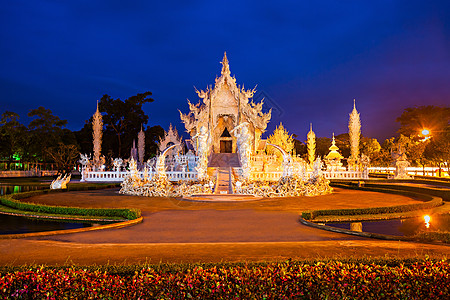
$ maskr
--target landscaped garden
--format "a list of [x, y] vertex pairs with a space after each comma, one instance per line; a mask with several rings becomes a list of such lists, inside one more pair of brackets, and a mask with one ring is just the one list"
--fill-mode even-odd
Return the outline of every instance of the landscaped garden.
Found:
[[[344, 256], [339, 259], [324, 259], [272, 262], [263, 262], [175, 264], [115, 264], [85, 266], [74, 264], [60, 266], [34, 265], [5, 265], [0, 268], [0, 298], [34, 299], [39, 298], [55, 299], [68, 298], [87, 299], [142, 298], [171, 299], [189, 298], [240, 299], [344, 299], [443, 299], [449, 294], [450, 270], [447, 258], [429, 257], [418, 254], [412, 258], [367, 258], [361, 259]], [[72, 197], [70, 191], [100, 192], [95, 189], [112, 186], [95, 184], [71, 184], [68, 192], [43, 190], [15, 194], [1, 197], [2, 210], [12, 210], [23, 214], [60, 216], [65, 218], [82, 217], [105, 217], [118, 220], [133, 219], [140, 216], [140, 209], [109, 208], [103, 207], [115, 201], [102, 203], [97, 199], [99, 208], [76, 207], [57, 205], [47, 200], [58, 194], [56, 204], [63, 203]], [[442, 209], [442, 200], [430, 196], [410, 198], [421, 202], [392, 206], [305, 211], [302, 216], [313, 220], [323, 218], [361, 218], [361, 216], [377, 218], [383, 215], [411, 213], [416, 214], [425, 210]], [[185, 203], [181, 200], [160, 198], [148, 199], [145, 204], [154, 211], [172, 209], [176, 206], [183, 210], [200, 210], [213, 207], [220, 210], [230, 209], [229, 204]], [[292, 212], [300, 208], [299, 199], [285, 199], [279, 198], [235, 204], [237, 209], [248, 208], [265, 211], [285, 209]], [[336, 194], [325, 196], [330, 201], [347, 190], [343, 189]], [[411, 196], [410, 192], [400, 190], [400, 194]], [[301, 201], [313, 201], [313, 198], [305, 198]], [[366, 193], [372, 197], [378, 194]], [[377, 190], [373, 186], [367, 190]]]

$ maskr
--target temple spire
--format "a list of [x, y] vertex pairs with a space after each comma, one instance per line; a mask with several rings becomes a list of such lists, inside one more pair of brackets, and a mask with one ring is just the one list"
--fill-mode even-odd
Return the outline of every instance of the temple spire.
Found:
[[221, 74], [224, 75], [230, 75], [229, 63], [226, 55], [226, 51], [225, 50], [224, 55], [222, 62], [221, 61], [222, 67]]

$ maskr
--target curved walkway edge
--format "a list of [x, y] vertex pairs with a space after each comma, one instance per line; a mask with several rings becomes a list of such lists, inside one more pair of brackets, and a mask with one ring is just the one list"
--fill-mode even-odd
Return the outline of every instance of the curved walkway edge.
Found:
[[28, 233], [4, 235], [0, 235], [0, 240], [9, 239], [16, 239], [32, 237], [47, 236], [66, 234], [77, 233], [92, 231], [108, 229], [119, 228], [136, 225], [143, 221], [142, 215], [140, 218], [132, 220], [111, 224], [81, 228], [64, 230], [48, 231]]

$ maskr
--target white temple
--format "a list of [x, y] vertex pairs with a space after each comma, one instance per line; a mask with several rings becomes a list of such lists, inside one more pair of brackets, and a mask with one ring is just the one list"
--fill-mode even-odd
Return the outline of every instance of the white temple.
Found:
[[[86, 173], [85, 180], [90, 181], [124, 181], [123, 193], [140, 194], [181, 195], [197, 192], [231, 193], [237, 192], [269, 196], [298, 195], [316, 195], [330, 192], [327, 178], [358, 179], [366, 176], [354, 166], [359, 160], [359, 138], [361, 125], [355, 104], [349, 120], [350, 139], [352, 154], [350, 168], [346, 171], [342, 166], [340, 154], [334, 140], [329, 154], [325, 159], [327, 170], [323, 170], [322, 158], [316, 156], [315, 149], [316, 145], [315, 136], [311, 126], [307, 136], [307, 161], [276, 144], [269, 143], [277, 151], [277, 155], [266, 151], [267, 140], [261, 138], [271, 118], [271, 109], [263, 113], [263, 101], [255, 104], [253, 97], [255, 90], [247, 90], [236, 83], [236, 78], [231, 76], [228, 59], [225, 52], [222, 62], [221, 75], [215, 79], [214, 88], [211, 84], [204, 90], [196, 91], [200, 99], [196, 105], [188, 101], [190, 111], [185, 114], [179, 111], [180, 117], [190, 138], [186, 142], [190, 149], [186, 154], [181, 152], [182, 139], [172, 124], [159, 143], [159, 157], [137, 167], [133, 165], [137, 159], [142, 164], [143, 150], [133, 154], [133, 163], [127, 167], [133, 171], [122, 172], [119, 160], [115, 160], [115, 171]], [[169, 193], [170, 182], [192, 182], [189, 184], [179, 184]], [[143, 149], [144, 141], [142, 129], [138, 141], [138, 149]], [[85, 155], [83, 162], [90, 159]]]
[[247, 123], [246, 129], [250, 137], [251, 151], [254, 153], [271, 117], [271, 111], [264, 113], [262, 111], [263, 102], [255, 104], [252, 99], [255, 90], [247, 90], [242, 86], [236, 84], [236, 78], [231, 76], [228, 59], [225, 52], [222, 62], [221, 76], [216, 78], [214, 88], [208, 86], [206, 90], [196, 91], [201, 100], [195, 105], [189, 102], [189, 106], [190, 112], [186, 114], [180, 113], [180, 117], [186, 128], [186, 131], [193, 137], [198, 134], [201, 127], [205, 127], [208, 133], [208, 153], [237, 153], [237, 131], [231, 132], [240, 124]]

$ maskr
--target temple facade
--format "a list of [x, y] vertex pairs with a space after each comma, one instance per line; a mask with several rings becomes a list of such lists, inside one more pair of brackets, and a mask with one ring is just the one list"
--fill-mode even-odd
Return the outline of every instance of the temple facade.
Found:
[[263, 134], [271, 117], [271, 110], [266, 113], [262, 112], [263, 101], [256, 104], [252, 100], [255, 90], [247, 90], [242, 86], [236, 84], [236, 78], [231, 76], [228, 59], [225, 52], [222, 62], [221, 76], [215, 79], [214, 89], [209, 85], [206, 90], [196, 91], [200, 99], [196, 105], [188, 101], [190, 112], [186, 114], [180, 113], [181, 119], [185, 126], [186, 130], [190, 135], [195, 145], [195, 136], [199, 134], [201, 127], [207, 128], [208, 137], [208, 153], [237, 153], [237, 138], [233, 129], [240, 124], [246, 124], [250, 138], [252, 152], [255, 153]]

